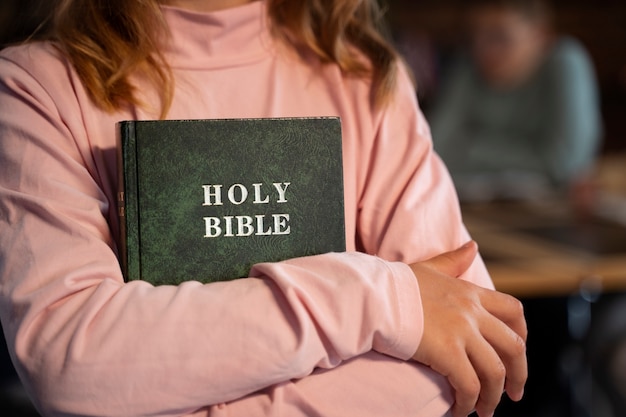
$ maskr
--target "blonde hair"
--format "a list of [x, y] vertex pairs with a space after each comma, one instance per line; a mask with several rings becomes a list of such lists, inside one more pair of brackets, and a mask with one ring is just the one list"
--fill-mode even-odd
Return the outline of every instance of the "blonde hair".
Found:
[[[93, 101], [104, 110], [113, 112], [128, 104], [141, 105], [130, 77], [140, 74], [153, 84], [161, 99], [161, 117], [165, 117], [173, 99], [173, 75], [158, 47], [168, 34], [166, 24], [161, 13], [158, 0], [60, 0], [54, 14], [49, 40], [54, 40], [69, 58]], [[381, 33], [382, 14], [376, 0], [267, 0], [267, 9], [274, 34], [299, 47], [304, 46], [317, 55], [322, 62], [337, 64], [346, 75], [372, 78], [372, 102], [378, 106], [388, 100], [394, 87], [398, 57], [390, 44]]]

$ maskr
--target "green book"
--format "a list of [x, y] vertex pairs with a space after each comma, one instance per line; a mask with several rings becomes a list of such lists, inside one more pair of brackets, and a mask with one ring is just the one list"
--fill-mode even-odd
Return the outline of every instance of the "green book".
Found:
[[120, 185], [121, 265], [126, 280], [145, 280], [156, 285], [175, 284], [190, 280], [212, 282], [246, 277], [254, 264], [345, 250], [341, 125], [339, 118], [243, 119], [151, 121], [123, 121], [118, 124]]

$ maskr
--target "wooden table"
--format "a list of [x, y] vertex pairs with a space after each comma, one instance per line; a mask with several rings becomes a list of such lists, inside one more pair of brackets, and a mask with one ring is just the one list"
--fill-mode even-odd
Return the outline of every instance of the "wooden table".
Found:
[[462, 207], [465, 222], [474, 239], [478, 242], [481, 252], [498, 290], [520, 297], [565, 296], [584, 291], [594, 292], [626, 290], [626, 225], [595, 216], [584, 219], [578, 218], [561, 201], [527, 203], [497, 203], [466, 205]]

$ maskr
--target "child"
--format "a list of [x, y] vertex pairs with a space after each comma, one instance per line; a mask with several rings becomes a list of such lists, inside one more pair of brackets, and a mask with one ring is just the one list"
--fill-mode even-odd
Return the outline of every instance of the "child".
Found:
[[593, 66], [584, 48], [573, 38], [553, 36], [548, 8], [543, 0], [480, 0], [472, 2], [469, 14], [471, 46], [469, 59], [459, 59], [453, 69], [430, 118], [435, 148], [449, 167], [461, 198], [468, 201], [504, 198], [535, 199], [557, 194], [570, 195], [575, 208], [588, 209], [589, 176], [601, 138], [601, 120], [598, 94]]
[[[427, 125], [418, 109], [408, 77], [391, 48], [376, 32], [377, 12], [374, 1], [320, 1], [172, 0], [160, 5], [156, 0], [65, 0], [59, 5], [50, 39], [4, 50], [0, 64], [0, 315], [15, 366], [41, 413], [48, 415], [129, 415], [440, 416], [452, 409], [455, 416], [468, 415], [475, 407], [482, 417], [492, 414], [505, 387], [511, 398], [520, 399], [526, 377], [524, 318], [518, 301], [489, 289], [492, 285], [473, 243], [459, 247], [469, 239], [461, 220], [452, 184], [432, 149]], [[115, 122], [126, 119], [322, 116], [341, 116], [343, 121], [347, 251], [254, 266], [249, 278], [206, 285], [197, 282], [155, 287], [143, 282], [123, 283], [116, 252], [119, 220], [116, 211]]]

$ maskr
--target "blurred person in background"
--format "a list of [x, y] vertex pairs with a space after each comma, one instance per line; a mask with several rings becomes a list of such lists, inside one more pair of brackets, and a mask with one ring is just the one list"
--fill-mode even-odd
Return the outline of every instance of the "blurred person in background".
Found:
[[600, 143], [602, 127], [595, 73], [589, 57], [580, 43], [570, 37], [558, 37], [553, 34], [548, 6], [542, 0], [478, 0], [473, 2], [468, 12], [471, 47], [468, 56], [461, 56], [453, 65], [430, 117], [435, 147], [450, 169], [461, 199], [467, 201], [481, 201], [497, 199], [523, 199], [542, 198], [555, 192], [569, 194], [577, 207], [589, 206], [589, 175]]

